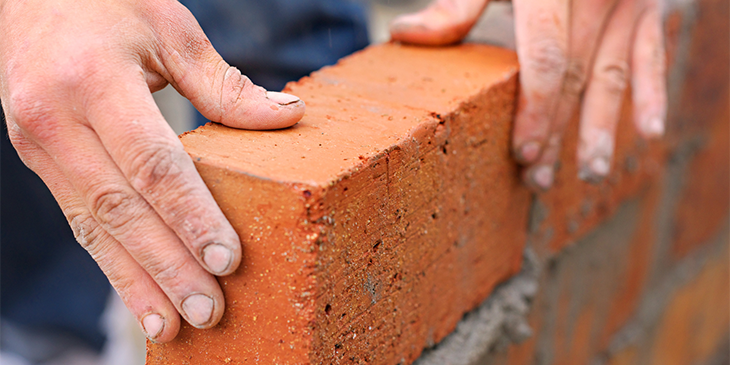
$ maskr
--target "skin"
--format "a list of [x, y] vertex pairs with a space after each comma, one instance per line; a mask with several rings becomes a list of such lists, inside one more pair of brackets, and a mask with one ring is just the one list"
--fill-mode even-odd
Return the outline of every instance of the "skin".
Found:
[[[513, 134], [513, 155], [525, 167], [523, 175], [525, 182], [535, 190], [547, 190], [552, 186], [565, 128], [578, 107], [580, 118], [579, 141], [577, 155], [580, 178], [593, 182], [601, 181], [610, 171], [616, 136], [616, 129], [626, 87], [631, 84], [635, 126], [644, 138], [657, 138], [664, 134], [666, 114], [665, 66], [660, 5], [658, 0], [513, 0], [517, 53], [521, 63], [520, 92]], [[490, 0], [435, 0], [425, 10], [397, 18], [391, 25], [392, 40], [410, 43], [436, 46], [459, 42], [466, 36], [488, 4]]]
[[43, 179], [61, 206], [80, 244], [91, 254], [151, 340], [163, 343], [174, 339], [180, 326], [180, 315], [195, 327], [208, 328], [218, 323], [224, 311], [224, 297], [214, 276], [231, 274], [241, 261], [241, 241], [214, 201], [184, 149], [154, 103], [151, 93], [171, 84], [208, 118], [232, 127], [251, 129], [274, 129], [292, 126], [304, 115], [304, 103], [288, 94], [270, 93], [252, 83], [217, 54], [190, 12], [174, 0], [0, 0], [0, 97], [6, 116], [10, 138], [23, 161]]

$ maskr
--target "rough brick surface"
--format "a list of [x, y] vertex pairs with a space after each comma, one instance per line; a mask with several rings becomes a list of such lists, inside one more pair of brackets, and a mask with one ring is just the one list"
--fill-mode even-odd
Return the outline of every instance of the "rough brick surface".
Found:
[[665, 287], [653, 292], [648, 296], [657, 296], [654, 303], [647, 303], [650, 310], [640, 310], [637, 316], [644, 326], [629, 327], [623, 334], [623, 340], [615, 342], [608, 350], [603, 363], [611, 365], [620, 365], [660, 364], [664, 365], [697, 364], [727, 364], [727, 356], [730, 346], [728, 328], [730, 324], [730, 289], [730, 272], [727, 228], [723, 234], [713, 239], [715, 246], [698, 255], [695, 251], [687, 264], [681, 265], [674, 271], [672, 281], [681, 285], [674, 285], [667, 280]]
[[540, 293], [536, 299], [528, 319], [536, 335], [521, 345], [513, 346], [508, 350], [509, 364], [588, 364], [595, 355], [607, 347], [613, 333], [633, 314], [645, 283], [646, 274], [651, 262], [651, 240], [644, 239], [650, 227], [642, 217], [649, 219], [656, 199], [649, 195], [621, 205], [614, 216], [588, 235], [546, 262], [540, 285]]
[[680, 257], [694, 250], [698, 244], [706, 242], [725, 224], [730, 203], [730, 165], [728, 161], [730, 154], [730, 88], [728, 84], [730, 72], [730, 2], [721, 0], [703, 0], [692, 9], [694, 13], [685, 10], [687, 34], [687, 44], [682, 56], [686, 58], [683, 69], [676, 73], [683, 76], [681, 87], [676, 87], [678, 103], [670, 110], [671, 114], [672, 137], [682, 146], [682, 140], [690, 155], [685, 162], [689, 167], [683, 183], [683, 190], [675, 218], [675, 239], [673, 253]]
[[185, 325], [174, 343], [149, 346], [147, 364], [290, 363], [413, 362], [425, 346], [439, 341], [454, 328], [462, 314], [478, 305], [495, 286], [520, 270], [530, 194], [520, 183], [517, 168], [509, 156], [509, 139], [516, 87], [516, 61], [514, 53], [485, 46], [465, 45], [444, 50], [386, 45], [371, 48], [288, 87], [307, 103], [307, 114], [295, 128], [272, 132], [239, 131], [212, 124], [181, 137], [213, 195], [244, 241], [244, 260], [236, 274], [220, 279], [228, 303], [222, 323], [211, 330], [197, 330]]

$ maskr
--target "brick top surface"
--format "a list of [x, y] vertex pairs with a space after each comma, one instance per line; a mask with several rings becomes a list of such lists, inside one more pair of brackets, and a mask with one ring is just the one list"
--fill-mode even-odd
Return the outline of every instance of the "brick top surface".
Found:
[[363, 160], [378, 154], [411, 135], [416, 127], [424, 121], [456, 110], [460, 103], [484, 89], [513, 77], [518, 70], [516, 55], [511, 51], [484, 45], [461, 45], [448, 48], [428, 48], [389, 44], [370, 47], [360, 53], [367, 57], [349, 57], [340, 61], [337, 67], [327, 67], [297, 82], [290, 83], [285, 90], [300, 97], [307, 104], [307, 112], [301, 121], [293, 127], [276, 131], [254, 131], [238, 130], [212, 123], [187, 133], [181, 137], [188, 153], [200, 162], [225, 167], [263, 178], [284, 182], [298, 182], [323, 186], [361, 165]]

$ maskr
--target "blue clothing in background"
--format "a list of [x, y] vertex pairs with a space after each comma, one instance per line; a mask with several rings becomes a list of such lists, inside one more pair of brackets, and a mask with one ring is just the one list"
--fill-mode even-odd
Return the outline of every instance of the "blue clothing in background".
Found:
[[226, 61], [237, 67], [254, 82], [269, 90], [280, 91], [286, 82], [296, 80], [324, 66], [336, 63], [339, 59], [368, 45], [365, 8], [362, 2], [349, 0], [220, 0], [216, 1], [200, 0], [180, 0], [194, 14], [213, 45]]
[[[272, 91], [281, 91], [287, 82], [297, 80], [324, 66], [334, 64], [341, 58], [367, 46], [368, 42], [366, 11], [364, 2], [355, 0], [224, 0], [211, 1], [201, 0], [180, 0], [196, 17], [214, 47], [228, 63], [237, 67], [256, 84]], [[200, 126], [208, 120], [197, 113], [197, 121]]]
[[[15, 325], [74, 336], [96, 349], [103, 347], [104, 337], [98, 323], [109, 293], [108, 282], [94, 261], [76, 242], [63, 214], [42, 181], [22, 164], [12, 147], [5, 129], [2, 137], [1, 168], [2, 184], [0, 192], [0, 316]], [[237, 67], [254, 82], [270, 90], [281, 90], [286, 82], [298, 79], [321, 67], [335, 63], [338, 59], [366, 46], [368, 42], [365, 6], [362, 2], [341, 0], [182, 0], [183, 4], [192, 11], [215, 47], [229, 63]]]
[[0, 199], [0, 310], [3, 320], [26, 327], [31, 331], [40, 331], [50, 333], [64, 332], [77, 337], [93, 348], [100, 349], [105, 340], [98, 322], [107, 300], [110, 288], [107, 280], [91, 257], [76, 241], [63, 213], [42, 181], [20, 161], [7, 136], [7, 131], [3, 118], [3, 135], [1, 139], [0, 166], [1, 170]]

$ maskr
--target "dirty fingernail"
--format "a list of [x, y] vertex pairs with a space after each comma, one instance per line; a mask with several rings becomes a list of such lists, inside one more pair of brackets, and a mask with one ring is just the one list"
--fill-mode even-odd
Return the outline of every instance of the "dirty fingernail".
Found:
[[610, 170], [610, 162], [608, 158], [604, 157], [595, 157], [587, 163], [581, 166], [579, 173], [579, 178], [586, 181], [593, 183], [597, 183], [607, 176]]
[[163, 331], [165, 322], [163, 318], [159, 315], [154, 313], [146, 316], [142, 319], [142, 325], [146, 335], [149, 339], [153, 340], [157, 338]]
[[426, 30], [426, 27], [422, 24], [418, 22], [414, 22], [405, 20], [395, 20], [390, 26], [390, 32], [398, 34], [398, 33], [402, 33], [415, 30]]
[[215, 274], [222, 274], [228, 270], [232, 261], [233, 255], [230, 249], [220, 244], [213, 243], [205, 247], [203, 251], [203, 261], [211, 272]]
[[391, 34], [407, 33], [414, 32], [421, 32], [429, 30], [429, 25], [433, 25], [433, 22], [428, 21], [429, 16], [426, 16], [422, 13], [417, 13], [413, 14], [409, 14], [400, 16], [396, 18], [390, 23], [389, 28]]
[[182, 308], [186, 315], [191, 325], [198, 327], [204, 326], [206, 324], [210, 321], [213, 311], [213, 307], [214, 303], [212, 298], [202, 294], [194, 294], [187, 297], [182, 303]]
[[648, 136], [653, 137], [658, 137], [663, 135], [665, 130], [665, 123], [661, 118], [657, 117], [653, 117], [645, 121], [644, 125], [644, 131]]
[[296, 103], [301, 99], [293, 95], [279, 92], [267, 91], [267, 98], [272, 101], [280, 105], [284, 106]]
[[539, 187], [544, 190], [548, 190], [552, 185], [554, 181], [554, 171], [553, 166], [543, 165], [537, 167], [533, 169], [531, 176], [534, 183]]
[[534, 161], [539, 157], [540, 149], [540, 144], [534, 141], [530, 141], [523, 144], [519, 151], [520, 156], [518, 156], [522, 161], [528, 163]]
[[593, 174], [598, 176], [605, 177], [608, 173], [610, 169], [610, 165], [608, 159], [604, 157], [597, 157], [590, 161], [590, 169]]

